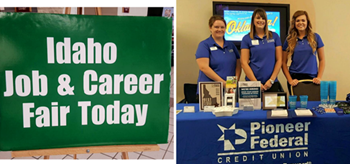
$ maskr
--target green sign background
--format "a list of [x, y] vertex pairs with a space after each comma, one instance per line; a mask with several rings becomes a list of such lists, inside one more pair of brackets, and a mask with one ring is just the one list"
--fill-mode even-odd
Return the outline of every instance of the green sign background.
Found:
[[[167, 143], [169, 119], [170, 65], [172, 23], [170, 19], [159, 17], [94, 16], [25, 13], [0, 13], [0, 140], [0, 150], [4, 151], [15, 150], [22, 150], [107, 145], [140, 144], [150, 144]], [[143, 74], [150, 74], [153, 78], [155, 74], [163, 74], [164, 79], [160, 84], [160, 94], [153, 94], [154, 87], [150, 94], [141, 94], [139, 88], [135, 94], [125, 94], [124, 89], [124, 82], [120, 82], [120, 94], [102, 95], [98, 92], [93, 95], [86, 95], [83, 91], [83, 75], [86, 70], [95, 70], [99, 79], [102, 74], [112, 75], [117, 74], [135, 74], [138, 78]], [[64, 41], [64, 37], [69, 37], [71, 41], [71, 48], [75, 42], [84, 42], [86, 49], [86, 57], [88, 52], [87, 44], [87, 38], [94, 38], [94, 42], [101, 43], [102, 64], [58, 64], [55, 59], [55, 64], [47, 64], [47, 37], [53, 37], [55, 43]], [[129, 104], [135, 107], [136, 104], [148, 104], [146, 123], [142, 126], [136, 126], [138, 119], [134, 110], [134, 124], [122, 124], [121, 117], [125, 112], [120, 111], [120, 123], [110, 125], [105, 122], [99, 126], [92, 123], [92, 107], [97, 104], [101, 105], [106, 109], [107, 105], [113, 104], [113, 101], [120, 101], [120, 110], [124, 104]], [[6, 85], [5, 70], [12, 70], [14, 80], [19, 75], [25, 75], [32, 79], [32, 70], [38, 70], [40, 75], [46, 75], [48, 80], [48, 92], [46, 96], [33, 96], [33, 87], [29, 96], [19, 97], [14, 90], [14, 95], [5, 98]], [[41, 106], [48, 107], [51, 112], [51, 102], [58, 102], [58, 106], [70, 106], [70, 111], [67, 115], [67, 125], [46, 127], [37, 128], [35, 120], [37, 116], [34, 111]], [[57, 91], [59, 84], [58, 77], [63, 74], [68, 74], [71, 80], [69, 85], [74, 87], [74, 95], [60, 96]], [[112, 41], [117, 47], [117, 61], [112, 64], [103, 63], [103, 45]], [[22, 103], [34, 103], [35, 107], [31, 109], [35, 116], [31, 120], [31, 128], [23, 128], [23, 114]], [[82, 118], [81, 109], [78, 105], [78, 101], [91, 101], [91, 105], [88, 109], [88, 125], [82, 125]], [[90, 84], [101, 84], [97, 81]], [[72, 56], [75, 51], [71, 50]]]

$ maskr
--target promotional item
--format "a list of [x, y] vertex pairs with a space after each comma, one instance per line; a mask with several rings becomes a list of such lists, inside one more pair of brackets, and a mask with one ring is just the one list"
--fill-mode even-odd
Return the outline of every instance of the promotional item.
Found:
[[289, 109], [296, 109], [296, 104], [297, 96], [293, 95], [289, 95]]
[[239, 104], [239, 108], [243, 110], [244, 106], [250, 106], [252, 105], [254, 109], [261, 109], [261, 96], [260, 81], [239, 81], [238, 96], [239, 94], [238, 100]]

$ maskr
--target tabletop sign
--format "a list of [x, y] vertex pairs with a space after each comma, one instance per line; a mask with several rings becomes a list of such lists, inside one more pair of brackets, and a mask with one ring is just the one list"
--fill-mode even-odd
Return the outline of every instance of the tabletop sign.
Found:
[[0, 150], [5, 151], [89, 146], [110, 145], [145, 144], [167, 143], [169, 119], [169, 97], [171, 62], [170, 64], [172, 24], [171, 19], [160, 17], [134, 17], [67, 15], [31, 13], [4, 13], [0, 14], [0, 115]]
[[184, 113], [195, 113], [195, 107], [193, 106], [185, 106], [184, 109]]
[[222, 106], [223, 102], [223, 87], [222, 82], [199, 82], [199, 99], [200, 111], [209, 112], [210, 112], [216, 107], [218, 107]]
[[254, 109], [261, 109], [261, 96], [260, 85], [260, 81], [239, 81], [239, 85], [238, 91], [239, 89], [238, 96], [239, 94], [238, 100], [239, 104], [239, 108], [242, 109], [243, 109], [245, 105], [250, 106], [252, 105]]
[[264, 92], [262, 98], [263, 105], [262, 109], [287, 109], [287, 93], [285, 92]]

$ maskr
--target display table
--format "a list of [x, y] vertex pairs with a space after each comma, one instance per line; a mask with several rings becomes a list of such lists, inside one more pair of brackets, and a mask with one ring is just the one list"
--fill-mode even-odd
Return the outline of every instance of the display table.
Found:
[[[244, 163], [249, 164], [253, 163], [278, 164], [302, 163], [309, 164], [325, 164], [323, 163], [336, 164], [349, 163], [350, 151], [350, 115], [340, 115], [336, 113], [330, 113], [320, 114], [315, 112], [316, 117], [291, 117], [284, 119], [267, 119], [267, 110], [245, 111], [240, 110], [236, 115], [228, 117], [215, 117], [211, 112], [199, 112], [199, 104], [177, 104], [177, 110], [183, 109], [186, 106], [195, 106], [196, 113], [182, 113], [177, 114], [177, 163], [182, 164], [233, 163]], [[316, 102], [308, 101], [308, 108], [316, 107], [321, 102]], [[294, 114], [294, 110], [289, 110], [289, 114]], [[300, 107], [299, 102], [296, 107]]]

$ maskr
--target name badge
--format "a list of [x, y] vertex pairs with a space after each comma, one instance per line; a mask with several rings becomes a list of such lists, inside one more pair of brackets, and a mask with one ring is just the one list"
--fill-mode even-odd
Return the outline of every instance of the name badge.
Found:
[[252, 45], [259, 45], [259, 41], [257, 40], [252, 40], [251, 43], [252, 41]]
[[213, 46], [215, 47], [210, 47], [211, 52], [212, 51], [217, 50], [217, 47]]
[[230, 49], [229, 51], [230, 53], [233, 52], [233, 49]]
[[275, 42], [274, 39], [270, 39], [266, 41], [268, 42], [266, 43]]

